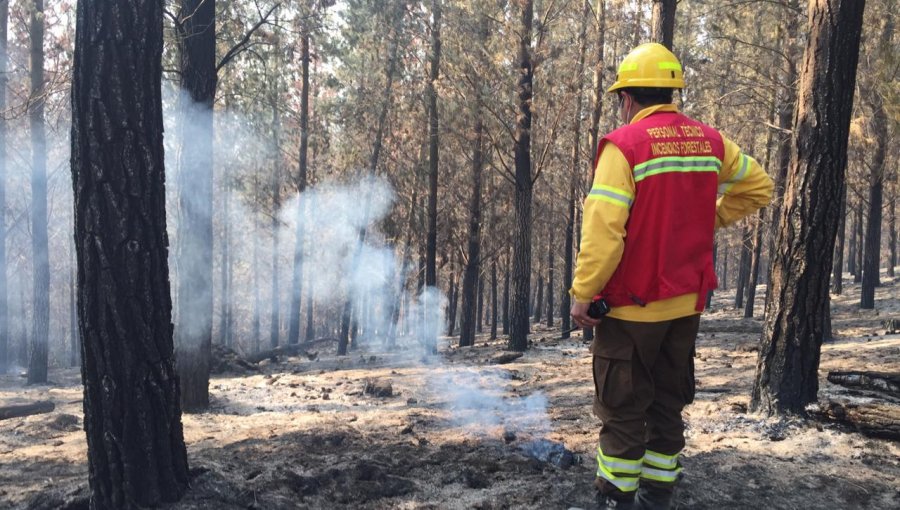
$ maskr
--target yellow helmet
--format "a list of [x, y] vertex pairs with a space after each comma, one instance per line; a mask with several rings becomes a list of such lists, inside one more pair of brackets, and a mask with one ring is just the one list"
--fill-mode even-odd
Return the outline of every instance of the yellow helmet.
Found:
[[634, 48], [623, 60], [618, 69], [616, 81], [607, 91], [611, 92], [630, 87], [671, 88], [684, 89], [684, 84], [682, 67], [676, 56], [663, 45], [656, 43], [645, 43]]

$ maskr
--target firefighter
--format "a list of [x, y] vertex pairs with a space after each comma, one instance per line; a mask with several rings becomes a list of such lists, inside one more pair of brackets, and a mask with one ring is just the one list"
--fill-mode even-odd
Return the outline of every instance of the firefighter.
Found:
[[[592, 349], [595, 392], [593, 410], [602, 422], [598, 443], [596, 483], [600, 508], [639, 509], [668, 509], [682, 469], [678, 456], [685, 444], [682, 409], [694, 399], [693, 357], [700, 316], [707, 295], [717, 284], [713, 259], [714, 232], [770, 204], [774, 184], [757, 162], [716, 130], [680, 113], [672, 101], [673, 91], [684, 87], [682, 67], [675, 55], [659, 43], [639, 45], [625, 57], [618, 69], [617, 79], [608, 92], [617, 94], [622, 127], [608, 134], [599, 142], [594, 162], [592, 187], [584, 203], [581, 247], [571, 293], [575, 301], [570, 314], [579, 326], [596, 328]], [[587, 315], [590, 300], [599, 293], [612, 309], [601, 321]]]

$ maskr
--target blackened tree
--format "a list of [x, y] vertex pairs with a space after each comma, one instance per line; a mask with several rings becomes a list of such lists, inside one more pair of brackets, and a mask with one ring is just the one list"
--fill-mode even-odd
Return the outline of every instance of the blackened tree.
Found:
[[798, 104], [785, 197], [773, 257], [770, 286], [766, 304], [766, 316], [752, 397], [752, 407], [768, 413], [803, 413], [806, 405], [817, 399], [820, 346], [829, 332], [829, 285], [833, 250], [844, 191], [848, 138], [865, 1], [859, 0], [814, 0], [809, 11], [810, 34], [805, 54], [799, 87]]
[[71, 163], [73, 180], [79, 328], [82, 342], [85, 427], [87, 437], [92, 509], [148, 507], [179, 500], [188, 486], [188, 465], [181, 421], [178, 378], [175, 370], [166, 231], [161, 80], [163, 36], [163, 3], [157, 0], [134, 0], [124, 9], [118, 3], [99, 0], [83, 0], [78, 2], [72, 100]]

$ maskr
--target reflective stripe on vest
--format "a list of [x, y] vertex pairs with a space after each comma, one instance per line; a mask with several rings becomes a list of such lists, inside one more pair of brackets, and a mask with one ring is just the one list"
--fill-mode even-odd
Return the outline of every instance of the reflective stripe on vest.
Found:
[[674, 157], [655, 158], [635, 166], [634, 171], [634, 179], [635, 183], [654, 175], [673, 172], [718, 172], [722, 165], [721, 161], [714, 156], [700, 156]]

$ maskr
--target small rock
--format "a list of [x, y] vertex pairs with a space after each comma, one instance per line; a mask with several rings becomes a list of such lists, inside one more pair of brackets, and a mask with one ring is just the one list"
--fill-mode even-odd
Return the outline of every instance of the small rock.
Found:
[[418, 403], [417, 399], [413, 398], [408, 398], [407, 400], [407, 404], [409, 405], [413, 405]]
[[503, 440], [508, 444], [516, 440], [517, 436], [514, 431], [508, 429], [503, 431]]
[[393, 395], [392, 380], [376, 380], [370, 379], [365, 382], [364, 392], [367, 394], [378, 397], [389, 397]]
[[403, 435], [412, 433], [413, 429], [413, 424], [411, 423], [406, 425], [402, 430], [401, 428], [400, 434]]
[[69, 414], [60, 414], [48, 423], [48, 426], [53, 429], [60, 431], [68, 431], [66, 432], [76, 431], [80, 428], [78, 419], [76, 416]]

